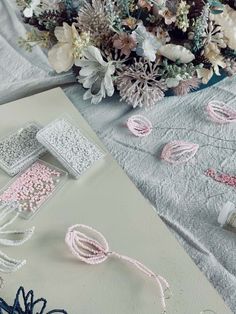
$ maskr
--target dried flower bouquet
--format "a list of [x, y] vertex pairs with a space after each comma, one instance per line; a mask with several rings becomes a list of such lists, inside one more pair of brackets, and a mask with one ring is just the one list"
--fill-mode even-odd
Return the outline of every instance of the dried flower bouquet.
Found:
[[151, 107], [164, 97], [167, 90], [171, 90], [176, 95], [183, 95], [199, 87], [201, 83], [206, 84], [215, 75], [220, 76], [223, 72], [233, 76], [236, 72], [236, 2], [232, 0], [225, 1], [221, 0], [80, 0], [17, 0], [25, 23], [32, 26], [32, 31], [28, 32], [25, 38], [19, 38], [20, 45], [30, 52], [35, 44], [48, 49], [48, 58], [52, 67], [59, 73], [73, 69], [78, 81], [86, 90], [83, 99], [91, 99], [91, 103], [98, 104], [103, 98], [112, 96], [115, 91], [119, 92], [121, 99], [134, 107]]

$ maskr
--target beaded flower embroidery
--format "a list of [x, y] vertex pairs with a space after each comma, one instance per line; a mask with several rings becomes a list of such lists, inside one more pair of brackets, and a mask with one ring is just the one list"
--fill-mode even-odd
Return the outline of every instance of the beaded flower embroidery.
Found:
[[236, 122], [236, 111], [235, 109], [228, 106], [223, 102], [219, 101], [212, 101], [208, 103], [207, 107], [207, 111], [210, 118], [213, 122], [220, 123], [220, 124]]

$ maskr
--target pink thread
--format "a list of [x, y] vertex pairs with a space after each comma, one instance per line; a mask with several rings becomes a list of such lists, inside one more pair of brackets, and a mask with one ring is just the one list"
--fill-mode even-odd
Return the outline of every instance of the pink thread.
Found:
[[131, 133], [138, 137], [144, 137], [149, 135], [152, 131], [152, 124], [150, 120], [144, 116], [142, 115], [132, 115], [127, 121], [127, 126]]
[[21, 211], [29, 211], [34, 212], [52, 193], [55, 188], [56, 182], [61, 174], [54, 169], [40, 162], [35, 162], [34, 164], [20, 175], [15, 180], [0, 196], [0, 201], [7, 202], [18, 201]]
[[223, 124], [225, 123], [229, 123], [236, 122], [236, 110], [228, 106], [223, 102], [219, 101], [210, 101], [207, 106], [207, 110], [208, 114], [212, 121]]
[[[73, 255], [81, 261], [91, 265], [95, 265], [103, 262], [107, 260], [109, 256], [114, 256], [129, 263], [137, 268], [149, 277], [155, 280], [160, 290], [161, 303], [165, 314], [166, 313], [165, 290], [169, 290], [169, 285], [165, 278], [159, 275], [157, 275], [140, 262], [136, 260], [131, 258], [109, 250], [109, 246], [107, 241], [101, 233], [94, 229], [88, 226], [80, 224], [69, 227], [65, 240], [65, 241]], [[83, 232], [87, 232], [89, 235], [87, 235]], [[88, 236], [91, 234], [94, 236]]]
[[164, 147], [161, 154], [161, 159], [173, 164], [177, 164], [184, 163], [188, 161], [195, 156], [199, 148], [199, 145], [194, 143], [181, 141], [172, 141], [164, 146]]
[[206, 176], [210, 177], [216, 181], [230, 186], [232, 187], [236, 187], [236, 176], [233, 176], [228, 174], [217, 172], [216, 170], [209, 168], [205, 173]]

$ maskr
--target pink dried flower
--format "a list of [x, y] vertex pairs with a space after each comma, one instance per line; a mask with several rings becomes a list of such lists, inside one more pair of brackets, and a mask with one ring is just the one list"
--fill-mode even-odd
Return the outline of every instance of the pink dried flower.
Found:
[[143, 9], [145, 9], [145, 8], [149, 11], [150, 11], [153, 5], [148, 2], [149, 1], [143, 0], [138, 0], [138, 6]]
[[193, 77], [193, 78], [185, 80], [180, 81], [178, 86], [174, 88], [173, 89], [174, 94], [178, 96], [182, 96], [187, 94], [192, 91], [196, 89], [200, 86], [201, 82], [201, 80], [196, 77]]
[[134, 107], [143, 107], [150, 108], [157, 104], [158, 101], [164, 98], [164, 93], [167, 88], [165, 82], [160, 78], [159, 69], [159, 65], [144, 59], [140, 59], [139, 61], [135, 60], [135, 63], [130, 66], [126, 66], [118, 75], [116, 82], [117, 88], [120, 93], [121, 99], [125, 101], [130, 105]]
[[126, 33], [123, 33], [119, 34], [118, 36], [118, 34], [114, 36], [114, 39], [113, 44], [114, 48], [121, 50], [121, 53], [128, 57], [133, 49], [135, 48], [137, 44], [134, 38], [129, 35]]
[[159, 12], [159, 14], [164, 18], [166, 26], [167, 25], [171, 25], [169, 24], [175, 23], [176, 19], [176, 15], [173, 14], [170, 10], [166, 9], [162, 11], [161, 9]]
[[171, 39], [169, 34], [167, 30], [166, 30], [161, 27], [157, 27], [156, 30], [156, 37], [161, 40], [162, 43], [165, 44], [169, 42], [170, 42]]

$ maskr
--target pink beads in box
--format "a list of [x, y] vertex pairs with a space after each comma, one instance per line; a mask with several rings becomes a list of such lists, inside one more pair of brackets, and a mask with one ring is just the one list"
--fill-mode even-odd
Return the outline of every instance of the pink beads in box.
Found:
[[40, 207], [43, 203], [49, 199], [59, 186], [66, 177], [67, 173], [49, 164], [42, 161], [43, 160], [38, 160], [26, 170], [21, 173], [13, 180], [12, 180], [8, 186], [4, 188], [0, 194], [0, 203], [17, 202], [19, 210], [24, 218], [30, 218]]

